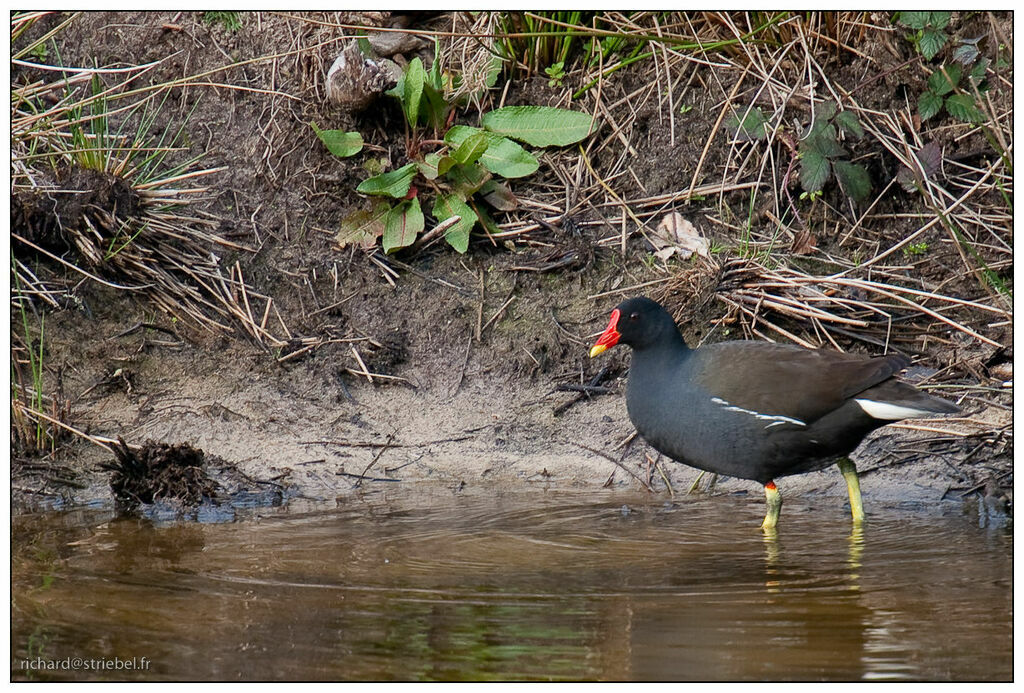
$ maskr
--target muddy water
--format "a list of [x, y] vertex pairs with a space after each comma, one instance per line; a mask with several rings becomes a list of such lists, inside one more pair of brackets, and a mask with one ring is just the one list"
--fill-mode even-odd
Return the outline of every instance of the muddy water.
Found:
[[980, 526], [975, 516], [924, 509], [876, 509], [863, 533], [855, 533], [835, 499], [788, 500], [778, 537], [766, 540], [757, 529], [761, 507], [748, 497], [689, 498], [674, 505], [647, 496], [538, 492], [529, 495], [405, 497], [371, 493], [330, 511], [272, 510], [227, 523], [156, 523], [86, 511], [13, 518], [12, 676], [16, 679], [117, 679], [566, 680], [1008, 680], [1011, 676], [1011, 530]]

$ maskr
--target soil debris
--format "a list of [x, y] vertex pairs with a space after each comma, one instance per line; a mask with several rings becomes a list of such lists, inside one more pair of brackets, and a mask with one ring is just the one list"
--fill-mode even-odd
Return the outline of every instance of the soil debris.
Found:
[[114, 447], [116, 464], [106, 466], [111, 470], [110, 485], [119, 506], [129, 510], [137, 508], [141, 504], [148, 505], [160, 500], [177, 501], [187, 506], [196, 506], [206, 498], [217, 498], [217, 484], [207, 475], [205, 453], [187, 443], [171, 444], [148, 441], [138, 450], [133, 450], [119, 437], [119, 445]]

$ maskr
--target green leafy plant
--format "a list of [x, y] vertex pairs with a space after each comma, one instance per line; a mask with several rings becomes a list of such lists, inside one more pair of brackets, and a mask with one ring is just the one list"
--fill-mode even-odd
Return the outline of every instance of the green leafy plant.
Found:
[[864, 167], [849, 161], [849, 154], [840, 142], [840, 133], [852, 139], [858, 139], [864, 135], [858, 117], [850, 110], [839, 110], [834, 101], [826, 101], [816, 105], [813, 121], [801, 139], [799, 145], [800, 169], [800, 181], [804, 192], [811, 193], [822, 190], [834, 174], [844, 193], [854, 200], [861, 200], [867, 197], [873, 187], [868, 173]]
[[208, 25], [219, 24], [227, 30], [234, 32], [241, 28], [240, 12], [236, 11], [203, 11], [202, 21]]
[[997, 55], [995, 63], [995, 67], [1001, 70], [1006, 69], [1012, 66], [1012, 55], [1005, 44], [999, 44], [997, 50]]
[[[445, 100], [446, 87], [437, 60], [427, 72], [418, 58], [414, 58], [390, 95], [398, 99], [405, 121], [407, 163], [395, 169], [370, 176], [358, 185], [356, 191], [377, 199], [371, 210], [357, 210], [342, 220], [337, 240], [340, 245], [356, 244], [370, 249], [379, 239], [386, 254], [412, 245], [426, 227], [426, 208], [437, 223], [435, 228], [458, 253], [466, 252], [472, 230], [478, 226], [491, 233], [498, 229], [488, 209], [511, 212], [518, 202], [505, 180], [531, 176], [539, 167], [538, 159], [519, 142], [538, 148], [569, 145], [581, 141], [592, 131], [592, 117], [588, 114], [559, 108], [532, 106], [507, 107], [483, 114], [480, 128], [457, 124], [449, 127], [437, 138], [448, 122], [453, 105]], [[352, 156], [362, 150], [362, 139], [355, 133], [320, 129], [313, 123], [313, 129], [329, 151], [341, 157]], [[427, 194], [433, 198], [429, 204], [419, 198]], [[435, 133], [434, 139], [425, 138], [428, 129]]]
[[903, 255], [907, 257], [920, 256], [928, 252], [929, 247], [926, 242], [920, 242], [907, 245], [903, 249]]
[[565, 76], [564, 63], [562, 60], [544, 68], [545, 72], [549, 76], [548, 87], [561, 87]]
[[988, 59], [978, 59], [978, 54], [967, 51], [960, 54], [960, 58], [976, 60], [966, 66], [956, 61], [943, 64], [929, 76], [927, 87], [918, 100], [918, 110], [921, 120], [925, 121], [936, 115], [944, 108], [951, 117], [966, 123], [980, 123], [985, 119], [975, 102], [975, 91], [980, 92], [986, 90], [985, 77], [989, 63]]
[[947, 11], [904, 11], [898, 13], [897, 22], [913, 30], [908, 39], [913, 42], [923, 57], [929, 61], [934, 58], [947, 42], [949, 37], [944, 31], [949, 24], [951, 13]]
[[741, 111], [732, 113], [726, 121], [726, 125], [733, 133], [734, 139], [741, 142], [748, 141], [761, 141], [767, 138], [767, 132], [768, 120], [760, 108], [756, 106], [751, 106]]

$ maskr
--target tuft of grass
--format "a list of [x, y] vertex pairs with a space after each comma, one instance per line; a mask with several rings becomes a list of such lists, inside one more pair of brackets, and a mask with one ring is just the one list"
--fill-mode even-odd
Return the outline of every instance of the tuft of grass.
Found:
[[202, 19], [203, 23], [209, 25], [218, 24], [227, 30], [233, 32], [238, 30], [242, 26], [239, 11], [205, 11], [202, 15]]
[[[187, 133], [195, 106], [182, 117], [165, 108], [172, 91], [195, 77], [146, 85], [142, 77], [157, 64], [111, 68], [65, 67], [53, 40], [48, 54], [54, 65], [44, 72], [44, 79], [29, 83], [12, 82], [11, 116], [12, 272], [17, 282], [16, 301], [56, 308], [76, 300], [74, 283], [66, 280], [67, 272], [118, 290], [138, 292], [178, 324], [220, 332], [242, 331], [260, 343], [282, 348], [288, 340], [275, 336], [266, 326], [273, 310], [271, 298], [254, 292], [244, 281], [239, 263], [225, 268], [210, 248], [234, 251], [252, 250], [217, 234], [218, 219], [196, 208], [195, 203], [204, 200], [207, 190], [199, 181], [223, 168], [200, 169], [201, 155], [188, 156]], [[31, 18], [19, 13], [12, 18], [12, 32], [24, 37]], [[38, 40], [13, 49], [19, 55], [39, 44]]]
[[[28, 301], [19, 300], [17, 306], [21, 331], [12, 333], [11, 354], [11, 411], [12, 451], [19, 457], [40, 457], [55, 452], [59, 441], [63, 439], [61, 423], [66, 422], [70, 415], [69, 403], [62, 397], [59, 386], [53, 395], [46, 395], [45, 368], [45, 312], [38, 312], [38, 329], [31, 318]], [[18, 277], [15, 272], [14, 297], [19, 296], [21, 289]]]
[[[578, 11], [543, 11], [535, 13], [525, 12], [502, 13], [499, 26], [504, 35], [500, 42], [505, 54], [513, 63], [525, 69], [527, 76], [546, 70], [556, 65], [565, 66], [569, 60], [581, 51], [584, 39], [577, 30], [583, 23], [591, 21], [597, 13]], [[552, 73], [548, 72], [549, 77], [555, 78]]]

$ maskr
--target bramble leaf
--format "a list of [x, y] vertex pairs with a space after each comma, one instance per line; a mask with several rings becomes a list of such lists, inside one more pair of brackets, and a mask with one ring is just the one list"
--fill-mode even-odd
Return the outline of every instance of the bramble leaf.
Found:
[[843, 110], [836, 114], [833, 120], [840, 130], [858, 139], [862, 137], [864, 133], [863, 129], [856, 114], [852, 111], [848, 110]]
[[828, 159], [817, 151], [807, 150], [800, 154], [801, 164], [800, 179], [802, 188], [807, 192], [814, 192], [822, 189], [829, 179], [831, 174], [831, 166]]
[[984, 120], [984, 116], [977, 107], [972, 96], [968, 94], [961, 93], [952, 95], [946, 99], [946, 109], [951, 116], [963, 122], [970, 123], [979, 123]]
[[914, 11], [904, 11], [899, 13], [899, 21], [906, 26], [913, 29], [923, 29], [929, 21], [930, 16], [930, 12]]
[[925, 90], [919, 97], [918, 102], [918, 109], [919, 115], [922, 121], [926, 121], [935, 115], [941, 110], [943, 103], [942, 97], [929, 90]]
[[930, 60], [935, 57], [945, 44], [949, 37], [942, 31], [929, 26], [922, 30], [918, 45], [922, 55], [926, 60]]
[[863, 200], [870, 194], [872, 187], [869, 175], [862, 166], [843, 160], [832, 161], [833, 170], [838, 181], [845, 194], [857, 201]]
[[734, 133], [734, 139], [741, 142], [746, 141], [764, 140], [767, 136], [767, 119], [759, 107], [755, 106], [730, 115], [726, 122], [727, 127]]
[[929, 76], [928, 83], [929, 90], [940, 96], [943, 96], [951, 92], [958, 85], [962, 75], [962, 69], [960, 65], [955, 63], [949, 63], [941, 66], [937, 69]]

